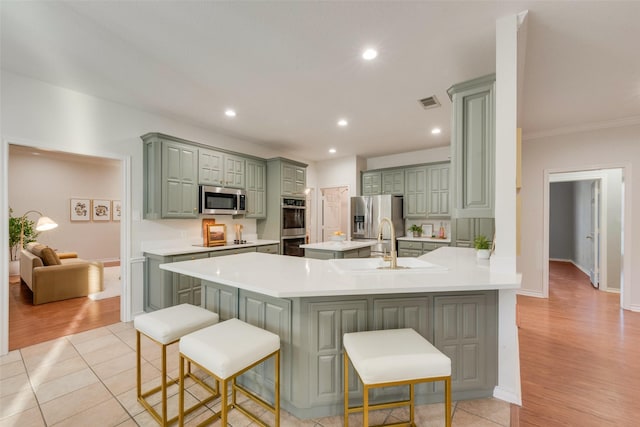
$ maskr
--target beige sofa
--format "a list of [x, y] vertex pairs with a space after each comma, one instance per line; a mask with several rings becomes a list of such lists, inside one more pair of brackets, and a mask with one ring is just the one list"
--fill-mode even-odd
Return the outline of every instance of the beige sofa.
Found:
[[98, 261], [89, 261], [78, 258], [76, 253], [57, 253], [50, 248], [36, 242], [31, 242], [21, 251], [20, 266], [20, 273], [22, 281], [30, 288], [33, 294], [33, 305], [62, 300], [71, 298], [87, 296], [88, 294], [103, 291], [103, 263]]

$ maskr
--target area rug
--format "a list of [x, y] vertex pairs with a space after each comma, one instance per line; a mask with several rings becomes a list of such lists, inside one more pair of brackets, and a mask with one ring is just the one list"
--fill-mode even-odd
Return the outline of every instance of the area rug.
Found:
[[104, 267], [104, 291], [88, 295], [92, 300], [98, 300], [120, 296], [121, 292], [120, 266], [116, 266], [112, 267]]

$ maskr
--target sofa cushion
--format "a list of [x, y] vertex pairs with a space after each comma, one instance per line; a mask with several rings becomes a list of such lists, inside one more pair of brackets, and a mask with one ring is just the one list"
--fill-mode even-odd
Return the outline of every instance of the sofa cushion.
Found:
[[61, 265], [61, 261], [53, 249], [41, 244], [29, 244], [28, 249], [30, 252], [42, 259], [44, 266], [57, 265]]

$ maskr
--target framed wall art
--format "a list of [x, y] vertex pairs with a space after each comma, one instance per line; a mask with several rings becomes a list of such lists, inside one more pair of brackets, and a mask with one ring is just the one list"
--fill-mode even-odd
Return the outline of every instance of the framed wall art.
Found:
[[91, 203], [90, 205], [90, 199], [71, 198], [70, 201], [70, 221], [90, 221], [90, 211]]
[[98, 221], [96, 222], [107, 221], [111, 221], [111, 201], [109, 200], [94, 199], [91, 204], [92, 208], [91, 210], [92, 218], [91, 216], [92, 221]]
[[112, 203], [112, 208], [111, 213], [112, 217], [112, 221], [120, 221], [121, 219], [121, 212], [122, 208], [120, 200], [113, 200]]
[[226, 244], [226, 225], [222, 224], [210, 224], [208, 227], [208, 246], [217, 246]]

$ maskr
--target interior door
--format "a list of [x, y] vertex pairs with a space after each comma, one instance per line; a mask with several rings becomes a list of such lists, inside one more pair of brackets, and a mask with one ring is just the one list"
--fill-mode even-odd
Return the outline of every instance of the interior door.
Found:
[[590, 252], [592, 255], [593, 260], [589, 273], [591, 283], [595, 288], [599, 288], [599, 271], [600, 255], [599, 251], [600, 229], [600, 180], [596, 180], [591, 183], [591, 219], [589, 235], [586, 236], [591, 244]]
[[342, 220], [343, 213], [341, 195], [341, 188], [326, 188], [321, 190], [323, 195], [322, 204], [322, 241], [329, 241], [334, 232], [339, 231], [346, 233], [347, 230], [342, 229], [343, 219]]

